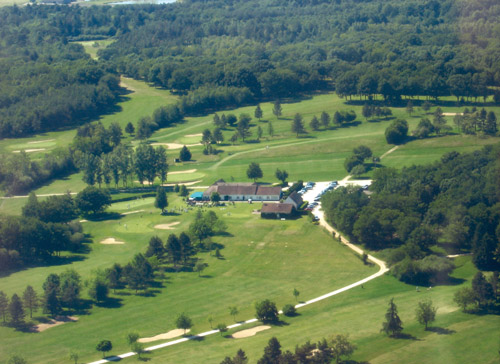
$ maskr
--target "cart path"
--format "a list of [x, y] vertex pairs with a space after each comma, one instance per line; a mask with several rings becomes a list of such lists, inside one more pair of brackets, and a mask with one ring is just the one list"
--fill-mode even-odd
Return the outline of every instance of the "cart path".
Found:
[[[366, 283], [385, 274], [389, 270], [387, 267], [385, 262], [370, 255], [368, 255], [368, 259], [379, 266], [379, 271], [361, 280], [336, 290], [296, 305], [295, 308], [300, 308], [326, 299]], [[199, 334], [170, 341], [153, 346], [145, 348], [145, 351], [152, 351], [175, 345], [192, 340], [198, 340], [199, 338], [219, 333], [218, 329], [207, 331]], [[90, 364], [102, 364], [119, 361], [125, 358], [137, 355], [133, 352], [129, 352], [120, 355], [107, 357], [107, 358], [89, 363]], [[320, 211], [320, 205], [315, 210], [316, 215], [320, 218], [320, 225], [326, 229], [330, 234], [339, 236], [338, 232], [325, 221], [323, 211]], [[345, 238], [341, 236], [341, 242], [358, 254], [362, 255], [364, 252], [362, 249], [351, 243]], [[232, 325], [227, 326], [227, 329], [231, 329], [248, 324], [257, 322], [256, 317], [243, 322], [239, 322]]]

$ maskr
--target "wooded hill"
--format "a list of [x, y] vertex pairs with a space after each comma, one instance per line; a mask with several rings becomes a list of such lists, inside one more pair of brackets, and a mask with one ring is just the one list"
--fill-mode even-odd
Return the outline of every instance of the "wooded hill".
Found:
[[[477, 99], [494, 93], [493, 86], [500, 86], [500, 6], [495, 0], [459, 1], [445, 0], [295, 1], [273, 0], [256, 1], [218, 0], [207, 1], [187, 0], [177, 4], [109, 7], [45, 6], [6, 7], [0, 10], [0, 137], [20, 136], [77, 122], [90, 113], [98, 113], [115, 102], [118, 91], [117, 72], [183, 93], [192, 91], [191, 100], [206, 100], [214, 86], [226, 97], [218, 96], [216, 107], [233, 106], [258, 100], [283, 98], [309, 91], [336, 89], [338, 94], [344, 96], [360, 95], [368, 98], [380, 93], [387, 101], [396, 102], [403, 96], [426, 95], [430, 97], [453, 95], [460, 99]], [[99, 61], [91, 61], [80, 45], [70, 42], [75, 40], [100, 39], [113, 36], [116, 41], [99, 53]], [[205, 112], [208, 103], [199, 102], [189, 112]]]

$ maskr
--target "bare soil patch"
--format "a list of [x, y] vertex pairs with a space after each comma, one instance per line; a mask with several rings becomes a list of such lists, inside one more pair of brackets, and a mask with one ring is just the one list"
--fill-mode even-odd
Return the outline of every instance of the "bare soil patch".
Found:
[[26, 144], [35, 144], [47, 142], [53, 141], [56, 139], [46, 139], [48, 140], [32, 141], [31, 141]]
[[262, 325], [253, 328], [240, 331], [236, 332], [237, 333], [232, 334], [232, 337], [237, 339], [249, 337], [256, 335], [259, 332], [267, 330], [271, 328], [271, 326], [266, 325]]
[[[179, 149], [183, 148], [184, 144], [174, 143], [153, 143], [150, 145], [155, 146], [164, 146], [168, 148], [166, 149]], [[193, 144], [186, 144], [186, 147], [189, 147], [203, 145], [200, 143], [197, 143]]]
[[180, 171], [170, 172], [167, 174], [171, 175], [178, 174], [182, 174], [193, 173], [197, 171], [197, 169], [189, 169], [191, 170]]
[[76, 322], [78, 319], [78, 317], [72, 316], [58, 316], [54, 319], [52, 319], [48, 322], [39, 324], [33, 327], [33, 331], [38, 332], [42, 332], [52, 327], [58, 326], [68, 322]]
[[108, 238], [101, 241], [100, 244], [109, 245], [118, 245], [125, 244], [125, 242], [116, 240], [115, 238]]
[[170, 230], [172, 230], [176, 228], [172, 227], [181, 223], [178, 221], [176, 222], [174, 222], [166, 224], [159, 224], [154, 226], [155, 229]]
[[[137, 342], [143, 343], [147, 343], [160, 340], [165, 340], [181, 336], [185, 333], [183, 329], [175, 329], [166, 333], [160, 334], [152, 337], [140, 338]], [[189, 328], [187, 331], [186, 329], [186, 333], [190, 332]]]
[[124, 216], [137, 213], [145, 211], [143, 210], [136, 210], [134, 211], [127, 212], [120, 214], [123, 216]]
[[[41, 151], [45, 151], [47, 149], [45, 148], [36, 148], [34, 149], [24, 149], [23, 151], [27, 153], [37, 152]], [[14, 150], [13, 153], [21, 153], [21, 150]]]

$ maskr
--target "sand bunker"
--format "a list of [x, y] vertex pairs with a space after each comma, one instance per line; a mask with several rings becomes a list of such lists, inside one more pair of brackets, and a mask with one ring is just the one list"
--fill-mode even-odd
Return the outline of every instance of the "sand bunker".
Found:
[[263, 325], [262, 326], [258, 326], [250, 329], [240, 331], [233, 334], [232, 337], [237, 339], [242, 338], [250, 337], [256, 335], [258, 332], [266, 330], [271, 328], [271, 326]]
[[200, 137], [204, 134], [200, 133], [195, 133], [197, 134], [190, 134], [184, 136], [186, 137]]
[[123, 213], [120, 215], [124, 216], [137, 213], [145, 211], [143, 210], [135, 210], [137, 211], [132, 211]]
[[[185, 333], [183, 329], [175, 329], [166, 333], [160, 334], [152, 337], [142, 338], [139, 339], [138, 342], [143, 343], [147, 343], [160, 340], [165, 340], [181, 336]], [[189, 328], [187, 331], [186, 329], [186, 333], [190, 332]]]
[[109, 245], [115, 245], [126, 244], [122, 241], [119, 241], [114, 238], [108, 238], [101, 241], [100, 244]]
[[448, 113], [443, 113], [444, 116], [452, 116], [459, 115], [463, 115], [463, 113], [456, 113], [446, 112]]
[[[184, 144], [174, 143], [153, 143], [150, 145], [155, 146], [166, 146], [168, 150], [169, 149], [179, 149], [183, 148]], [[186, 144], [186, 147], [189, 147], [203, 145], [200, 143], [197, 143], [193, 144]]]
[[41, 143], [54, 141], [56, 139], [46, 139], [48, 140], [33, 141], [26, 143], [29, 144], [36, 144]]
[[[173, 186], [183, 184], [181, 185], [189, 186], [194, 185], [198, 183], [202, 182], [202, 180], [199, 180], [195, 181], [189, 182], [173, 183], [169, 183], [161, 185], [163, 186]], [[210, 186], [197, 186], [197, 188], [203, 188], [205, 189], [209, 187]]]
[[180, 171], [170, 172], [167, 174], [171, 175], [180, 174], [193, 173], [197, 171], [197, 169], [189, 169], [191, 170]]
[[51, 319], [48, 323], [44, 323], [37, 325], [33, 327], [33, 331], [37, 332], [41, 332], [46, 330], [52, 327], [58, 326], [68, 322], [76, 322], [78, 319], [78, 317], [72, 316], [57, 316], [56, 319]]
[[176, 222], [174, 222], [166, 224], [159, 224], [154, 226], [155, 229], [170, 230], [171, 230], [176, 228], [172, 227], [181, 223], [178, 221]]
[[[24, 152], [29, 153], [35, 152], [44, 151], [47, 149], [45, 148], [37, 148], [35, 149], [27, 149], [23, 150]], [[21, 150], [14, 150], [13, 153], [21, 153]]]

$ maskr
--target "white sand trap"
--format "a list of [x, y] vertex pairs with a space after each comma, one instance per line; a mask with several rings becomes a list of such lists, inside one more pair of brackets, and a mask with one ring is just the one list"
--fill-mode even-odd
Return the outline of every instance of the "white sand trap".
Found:
[[26, 143], [29, 144], [36, 144], [41, 143], [54, 141], [56, 139], [46, 139], [48, 140], [33, 141]]
[[72, 316], [57, 316], [56, 319], [51, 319], [48, 323], [44, 323], [37, 325], [33, 327], [33, 331], [37, 332], [41, 332], [46, 330], [52, 327], [58, 326], [68, 322], [76, 322], [78, 319], [78, 317]]
[[117, 245], [126, 244], [122, 241], [119, 241], [114, 238], [108, 238], [101, 241], [100, 244], [109, 245]]
[[[175, 329], [166, 333], [160, 334], [152, 337], [142, 338], [138, 339], [138, 342], [143, 343], [147, 343], [160, 340], [165, 340], [181, 336], [185, 333], [183, 329]], [[189, 328], [187, 331], [186, 329], [186, 333], [190, 332]]]
[[[169, 149], [179, 149], [183, 148], [184, 144], [174, 143], [153, 143], [150, 145], [155, 146], [166, 146], [168, 150]], [[203, 145], [200, 143], [197, 143], [193, 144], [186, 144], [186, 147], [198, 146]]]
[[183, 171], [178, 171], [167, 173], [170, 175], [180, 174], [184, 174], [193, 173], [197, 171], [197, 169], [192, 169]]
[[201, 133], [197, 133], [195, 134], [190, 134], [184, 136], [186, 137], [198, 137], [204, 135]]
[[[45, 148], [37, 148], [33, 149], [27, 149], [23, 150], [24, 152], [29, 153], [37, 152], [41, 151], [45, 151], [47, 149]], [[14, 150], [13, 153], [21, 153], [21, 150]]]
[[123, 213], [120, 215], [124, 216], [137, 213], [143, 212], [145, 210], [141, 209], [143, 210], [137, 210]]
[[256, 335], [257, 333], [271, 328], [271, 326], [263, 325], [262, 326], [258, 326], [250, 329], [239, 331], [233, 334], [232, 333], [232, 337], [237, 339], [242, 338], [250, 337]]
[[[180, 184], [187, 186], [195, 185], [196, 184], [202, 182], [202, 180], [199, 180], [190, 182], [172, 183], [168, 183], [161, 185], [164, 186], [169, 186], [182, 185]], [[197, 188], [204, 189], [208, 188], [210, 186], [197, 186]], [[28, 197], [27, 195], [26, 197]]]
[[172, 230], [176, 228], [172, 227], [181, 223], [178, 221], [176, 222], [174, 222], [166, 224], [159, 224], [154, 226], [155, 229], [170, 230]]
[[443, 113], [444, 116], [452, 116], [459, 115], [463, 115], [463, 113], [456, 113], [446, 112], [448, 113]]

